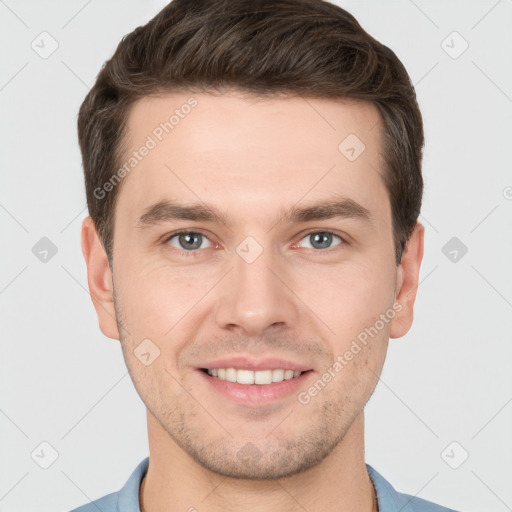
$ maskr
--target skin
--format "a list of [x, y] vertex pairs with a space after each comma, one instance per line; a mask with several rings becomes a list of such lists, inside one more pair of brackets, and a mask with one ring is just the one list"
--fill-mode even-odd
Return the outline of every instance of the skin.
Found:
[[[268, 511], [375, 510], [372, 485], [364, 461], [364, 407], [373, 393], [385, 359], [389, 338], [403, 337], [410, 329], [423, 250], [424, 227], [418, 222], [398, 267], [394, 260], [390, 202], [382, 179], [381, 122], [377, 109], [368, 102], [293, 97], [258, 100], [235, 92], [221, 95], [176, 93], [144, 98], [135, 103], [128, 118], [130, 151], [140, 147], [155, 127], [193, 96], [199, 104], [124, 178], [116, 205], [112, 270], [90, 216], [82, 224], [82, 247], [88, 270], [88, 284], [102, 332], [109, 338], [120, 340], [130, 376], [147, 409], [150, 462], [140, 493], [141, 511]], [[357, 337], [395, 303], [402, 308], [308, 404], [300, 404], [295, 393], [269, 406], [236, 404], [210, 388], [196, 369], [215, 358], [236, 355], [280, 357], [305, 364], [313, 370], [300, 391], [307, 390]], [[276, 224], [282, 208], [307, 205], [331, 198], [336, 194], [353, 199], [372, 213], [373, 225], [347, 218]], [[136, 221], [149, 205], [164, 199], [182, 202], [202, 202], [222, 210], [229, 223], [175, 220], [139, 228]], [[352, 163], [338, 149], [339, 143], [352, 132], [364, 142], [366, 150]], [[177, 237], [164, 241], [177, 229], [197, 230], [208, 238], [199, 238], [194, 258]], [[254, 262], [248, 264], [235, 250], [248, 235], [254, 238], [264, 250]], [[147, 367], [133, 353], [143, 339], [151, 339], [161, 354]], [[315, 246], [310, 235], [328, 230], [338, 233], [325, 248]], [[249, 465], [236, 454], [251, 442], [260, 456]]]

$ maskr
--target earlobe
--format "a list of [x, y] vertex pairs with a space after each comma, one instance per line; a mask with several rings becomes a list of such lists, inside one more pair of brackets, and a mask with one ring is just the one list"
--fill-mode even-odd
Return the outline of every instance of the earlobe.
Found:
[[412, 324], [413, 320], [414, 305], [419, 281], [419, 275], [424, 249], [424, 226], [418, 222], [405, 247], [401, 263], [397, 271], [396, 290], [396, 295], [395, 302], [401, 306], [396, 309], [397, 313], [391, 322], [390, 335], [391, 338], [399, 338], [405, 335], [409, 330]]
[[112, 275], [107, 256], [96, 229], [93, 219], [89, 216], [82, 221], [81, 239], [82, 251], [87, 265], [88, 285], [91, 298], [97, 314], [100, 328], [104, 335], [113, 339], [119, 339], [119, 334], [117, 326], [113, 297], [113, 286]]

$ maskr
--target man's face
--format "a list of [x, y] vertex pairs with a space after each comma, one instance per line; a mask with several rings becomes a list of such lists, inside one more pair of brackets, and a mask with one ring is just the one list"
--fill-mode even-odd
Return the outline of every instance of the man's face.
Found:
[[[383, 366], [389, 337], [404, 334], [392, 331], [394, 321], [376, 322], [393, 308], [398, 275], [394, 260], [390, 202], [381, 175], [383, 171], [379, 113], [373, 105], [363, 102], [292, 98], [249, 100], [239, 96], [177, 93], [139, 100], [129, 114], [129, 155], [151, 139], [156, 143], [125, 179], [116, 204], [113, 249], [113, 277], [117, 323], [99, 307], [102, 332], [121, 340], [124, 358], [136, 388], [153, 420], [189, 455], [206, 468], [223, 475], [246, 478], [277, 478], [300, 472], [320, 462], [336, 448], [372, 394]], [[264, 363], [262, 369], [278, 370], [286, 364], [308, 372], [279, 384], [235, 385], [206, 374], [202, 369], [228, 367], [243, 368], [266, 359], [284, 360]], [[219, 212], [225, 218], [173, 218], [178, 209], [152, 206], [164, 202], [185, 207], [196, 205]], [[344, 200], [352, 201], [334, 217], [293, 215], [293, 211]], [[198, 103], [167, 133], [154, 130], [193, 96]], [[333, 367], [366, 329], [380, 327], [340, 370]], [[330, 367], [332, 377], [315, 391], [309, 391]], [[173, 235], [178, 230], [190, 231], [189, 235]]]

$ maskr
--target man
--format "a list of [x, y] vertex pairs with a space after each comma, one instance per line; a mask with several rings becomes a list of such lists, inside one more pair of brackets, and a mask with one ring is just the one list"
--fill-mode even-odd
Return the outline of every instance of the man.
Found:
[[448, 511], [443, 507], [398, 491], [364, 460], [364, 407], [374, 391], [385, 360], [389, 338], [403, 337], [411, 327], [423, 249], [424, 227], [418, 222], [423, 190], [421, 167], [423, 140], [422, 119], [408, 74], [393, 52], [368, 35], [350, 14], [333, 4], [316, 0], [174, 0], [149, 22], [123, 38], [112, 58], [106, 63], [80, 109], [78, 127], [90, 216], [82, 222], [82, 246], [88, 270], [88, 284], [103, 334], [121, 342], [124, 358], [136, 389], [147, 408], [150, 456], [138, 465], [123, 489], [77, 509], [127, 512], [200, 511]]

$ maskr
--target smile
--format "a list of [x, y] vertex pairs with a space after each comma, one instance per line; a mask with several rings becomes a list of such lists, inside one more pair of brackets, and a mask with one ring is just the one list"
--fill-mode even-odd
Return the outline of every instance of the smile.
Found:
[[304, 372], [298, 371], [279, 369], [274, 369], [251, 371], [253, 370], [230, 368], [216, 368], [212, 369], [201, 369], [205, 372], [212, 376], [225, 381], [242, 384], [249, 385], [255, 384], [260, 385], [268, 385], [274, 383], [282, 382], [284, 380], [288, 380], [299, 377]]

